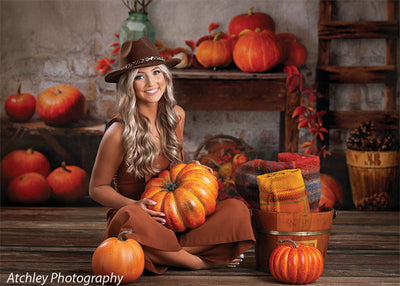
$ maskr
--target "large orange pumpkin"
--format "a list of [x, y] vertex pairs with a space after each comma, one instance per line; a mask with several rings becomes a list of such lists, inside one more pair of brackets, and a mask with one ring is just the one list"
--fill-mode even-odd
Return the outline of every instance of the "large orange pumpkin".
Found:
[[199, 45], [196, 52], [196, 57], [198, 62], [205, 68], [210, 68], [225, 67], [231, 64], [233, 59], [232, 58], [232, 41], [226, 37], [222, 37], [222, 31], [215, 34], [214, 38], [202, 41]]
[[50, 164], [47, 158], [40, 152], [30, 148], [26, 150], [17, 149], [9, 153], [2, 159], [1, 164], [1, 179], [2, 183], [6, 185], [11, 179], [22, 174], [30, 172], [36, 172], [42, 174], [45, 178], [50, 172]]
[[45, 123], [53, 125], [63, 125], [79, 119], [86, 113], [86, 100], [82, 93], [76, 87], [69, 85], [57, 85], [46, 89], [39, 94], [36, 101], [36, 111], [38, 115]]
[[320, 175], [321, 187], [321, 195], [319, 205], [322, 206], [334, 208], [338, 209], [339, 208], [343, 205], [343, 189], [341, 185], [337, 179], [330, 175], [321, 173]]
[[118, 238], [111, 237], [102, 242], [96, 249], [92, 257], [92, 270], [95, 275], [106, 275], [111, 276], [112, 274], [118, 276], [123, 276], [122, 283], [127, 284], [136, 280], [143, 274], [145, 259], [143, 249], [137, 241], [133, 239], [124, 240], [123, 237], [126, 234], [132, 234], [131, 230], [120, 232]]
[[247, 31], [242, 34], [236, 43], [233, 52], [233, 59], [238, 68], [246, 72], [263, 72], [269, 70], [280, 62], [282, 54], [281, 46], [272, 31], [256, 29], [255, 31]]
[[201, 165], [193, 163], [188, 164], [182, 163], [172, 166], [170, 170], [163, 170], [157, 177], [150, 180], [146, 185], [142, 198], [148, 198], [158, 203], [150, 208], [165, 213], [166, 226], [176, 232], [181, 232], [188, 228], [195, 228], [204, 223], [206, 217], [214, 212], [218, 193], [218, 183], [216, 178], [210, 173], [208, 169]]
[[265, 13], [259, 12], [253, 12], [253, 8], [250, 8], [247, 14], [242, 14], [234, 16], [230, 21], [228, 27], [228, 31], [230, 35], [239, 35], [244, 29], [254, 30], [257, 28], [271, 30], [269, 31], [275, 32], [275, 23], [271, 16]]
[[52, 190], [53, 197], [61, 201], [68, 203], [76, 201], [84, 196], [88, 192], [89, 182], [89, 178], [85, 170], [77, 166], [72, 165], [68, 165], [64, 162], [62, 162], [62, 165], [54, 170], [47, 176], [47, 180]]
[[269, 265], [270, 271], [274, 278], [280, 282], [295, 284], [308, 284], [318, 279], [323, 272], [324, 262], [322, 254], [316, 247], [309, 245], [297, 244], [293, 240], [285, 239], [279, 242], [289, 242], [293, 245], [281, 245], [275, 248], [271, 254], [269, 260]]

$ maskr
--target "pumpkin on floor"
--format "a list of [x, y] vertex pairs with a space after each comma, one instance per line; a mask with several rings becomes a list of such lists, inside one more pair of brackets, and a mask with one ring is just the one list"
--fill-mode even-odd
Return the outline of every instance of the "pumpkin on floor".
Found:
[[269, 259], [269, 263], [270, 271], [273, 277], [280, 282], [294, 284], [307, 284], [313, 282], [319, 278], [323, 272], [324, 262], [322, 254], [316, 247], [309, 245], [298, 244], [294, 241], [289, 239], [284, 239], [279, 242], [288, 242], [292, 245], [281, 245], [274, 249]]
[[145, 259], [143, 249], [137, 241], [133, 239], [128, 239], [124, 240], [123, 236], [126, 234], [132, 234], [131, 230], [120, 232], [119, 237], [111, 237], [102, 242], [96, 249], [92, 257], [92, 270], [95, 275], [108, 275], [123, 276], [122, 283], [127, 284], [135, 281], [143, 274]]
[[217, 180], [206, 167], [195, 163], [186, 164], [182, 163], [172, 166], [170, 170], [163, 170], [157, 177], [150, 180], [147, 184], [141, 198], [148, 198], [156, 202], [157, 204], [148, 208], [165, 213], [166, 226], [176, 232], [181, 232], [188, 228], [196, 228], [204, 223], [206, 217], [214, 212], [218, 193], [218, 184]]
[[321, 187], [321, 196], [320, 201], [319, 203], [320, 207], [329, 207], [333, 208], [338, 209], [343, 205], [343, 189], [341, 185], [337, 179], [330, 175], [321, 173], [320, 175]]

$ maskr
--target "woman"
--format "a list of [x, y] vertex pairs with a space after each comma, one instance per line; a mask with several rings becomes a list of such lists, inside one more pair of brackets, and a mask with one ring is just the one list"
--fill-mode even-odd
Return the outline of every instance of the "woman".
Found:
[[[198, 228], [181, 233], [175, 233], [163, 225], [165, 221], [163, 213], [150, 210], [148, 206], [156, 203], [152, 200], [140, 198], [147, 181], [161, 171], [175, 164], [183, 161], [183, 150], [182, 143], [185, 114], [183, 109], [177, 105], [173, 95], [171, 74], [168, 69], [181, 61], [177, 59], [164, 60], [152, 42], [144, 37], [136, 41], [127, 41], [121, 47], [119, 55], [119, 69], [106, 75], [105, 81], [117, 83], [118, 115], [111, 120], [100, 144], [92, 172], [89, 189], [90, 196], [99, 203], [110, 208], [107, 213], [107, 226], [102, 239], [118, 235], [122, 231], [132, 228], [133, 234], [129, 236], [140, 243], [145, 253], [145, 269], [160, 274], [166, 271], [168, 266], [180, 267], [190, 269], [206, 269], [226, 266], [235, 267], [242, 261], [244, 252], [255, 243], [250, 221], [249, 209], [239, 200], [230, 199], [218, 203], [215, 212], [207, 218], [205, 223]], [[114, 188], [110, 185], [114, 179]]]

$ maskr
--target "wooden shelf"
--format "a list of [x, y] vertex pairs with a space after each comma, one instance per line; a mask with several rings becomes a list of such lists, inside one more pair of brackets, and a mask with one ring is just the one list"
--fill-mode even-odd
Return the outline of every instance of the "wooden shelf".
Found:
[[298, 148], [298, 131], [296, 121], [292, 116], [294, 110], [299, 104], [300, 101], [298, 93], [289, 93], [285, 84], [287, 75], [283, 73], [247, 73], [237, 70], [221, 70], [217, 71], [196, 69], [191, 69], [181, 70], [173, 69], [174, 87], [178, 104], [187, 110], [211, 110], [232, 111], [236, 110], [259, 111], [280, 111], [280, 151], [293, 152], [297, 152]]

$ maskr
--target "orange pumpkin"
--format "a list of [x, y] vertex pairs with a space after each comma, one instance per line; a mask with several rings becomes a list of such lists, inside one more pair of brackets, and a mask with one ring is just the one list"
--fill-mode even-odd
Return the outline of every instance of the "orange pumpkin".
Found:
[[324, 261], [322, 254], [315, 246], [298, 244], [292, 240], [288, 239], [284, 239], [279, 242], [289, 242], [293, 245], [281, 245], [273, 250], [269, 259], [269, 265], [270, 271], [273, 277], [280, 282], [295, 284], [308, 284], [318, 279], [321, 275], [323, 271]]
[[77, 166], [69, 165], [67, 166], [65, 162], [62, 162], [62, 166], [55, 169], [48, 175], [47, 180], [52, 190], [52, 196], [59, 200], [67, 203], [76, 201], [81, 198], [87, 193], [89, 185], [89, 178], [86, 171]]
[[334, 208], [338, 209], [339, 208], [343, 205], [343, 189], [341, 185], [337, 179], [330, 175], [321, 173], [320, 175], [321, 187], [321, 195], [320, 199], [319, 206], [322, 206]]
[[233, 52], [233, 59], [238, 68], [246, 72], [263, 72], [269, 70], [280, 62], [282, 54], [281, 46], [272, 31], [256, 29], [255, 31], [244, 31], [236, 43]]
[[29, 172], [16, 177], [8, 184], [7, 189], [7, 195], [10, 200], [14, 202], [22, 203], [27, 204], [32, 204], [46, 202], [50, 197], [51, 192], [50, 187], [47, 182], [45, 177], [41, 174], [34, 172]]
[[57, 85], [46, 89], [39, 94], [36, 101], [36, 110], [38, 115], [45, 123], [55, 125], [63, 125], [79, 119], [86, 113], [86, 100], [82, 93], [76, 87], [69, 85]]
[[17, 94], [13, 94], [8, 97], [5, 102], [5, 109], [7, 114], [12, 120], [17, 121], [26, 121], [30, 119], [33, 115], [35, 111], [35, 107], [36, 101], [35, 97], [31, 94], [27, 93], [21, 93], [21, 84], [20, 84], [17, 91]]
[[276, 35], [276, 36], [282, 47], [282, 52], [283, 50], [281, 62], [286, 66], [293, 65], [297, 67], [300, 67], [305, 64], [308, 56], [308, 52], [305, 46], [301, 43], [299, 41], [295, 35], [290, 33], [280, 33]]
[[92, 257], [92, 270], [95, 275], [106, 275], [111, 276], [111, 274], [119, 276], [123, 276], [122, 283], [127, 284], [136, 280], [143, 274], [145, 259], [143, 249], [137, 241], [133, 239], [124, 240], [123, 237], [126, 234], [132, 234], [131, 230], [120, 232], [118, 238], [111, 237], [102, 242], [96, 249]]
[[47, 158], [40, 152], [30, 148], [26, 150], [17, 149], [9, 153], [2, 159], [1, 164], [1, 179], [2, 183], [6, 185], [11, 179], [22, 174], [30, 172], [36, 172], [42, 174], [45, 178], [50, 172], [50, 164]]
[[254, 30], [257, 28], [271, 30], [269, 31], [275, 32], [275, 23], [271, 16], [265, 13], [259, 12], [253, 12], [253, 8], [250, 8], [247, 14], [242, 14], [234, 16], [230, 21], [228, 27], [228, 31], [230, 35], [239, 35], [244, 29]]
[[218, 32], [212, 39], [205, 40], [200, 43], [197, 49], [196, 54], [197, 61], [205, 68], [210, 68], [225, 67], [231, 64], [233, 59], [232, 56], [232, 42], [229, 38], [225, 37], [221, 37], [222, 32]]
[[163, 170], [157, 177], [150, 180], [146, 185], [142, 198], [148, 198], [156, 202], [156, 205], [148, 207], [154, 210], [165, 213], [166, 226], [176, 232], [181, 232], [188, 228], [196, 228], [204, 223], [206, 217], [214, 212], [216, 204], [216, 199], [218, 195], [218, 183], [216, 178], [210, 173], [208, 169], [201, 165], [193, 163], [187, 164], [182, 163], [172, 166], [170, 170]]

